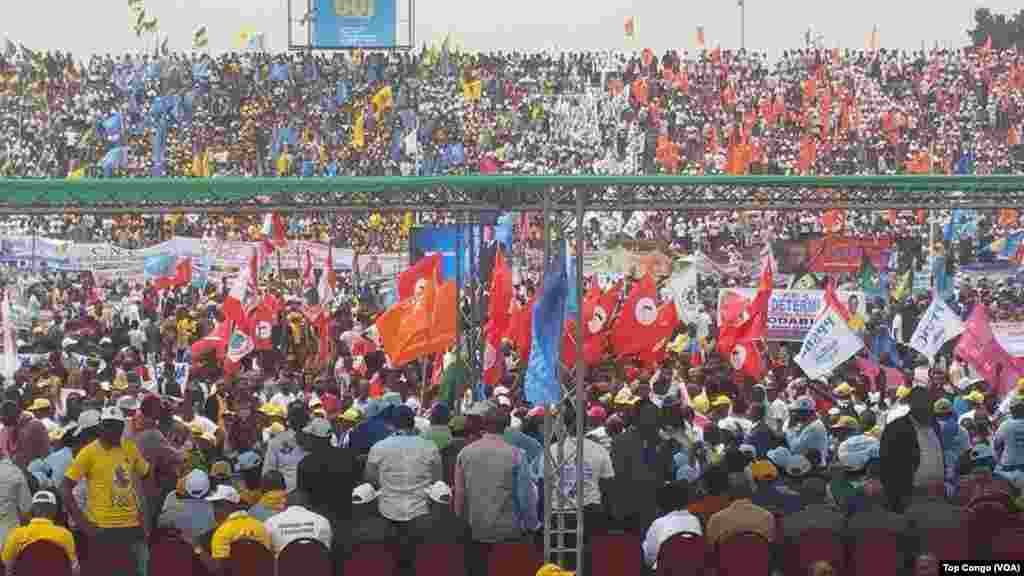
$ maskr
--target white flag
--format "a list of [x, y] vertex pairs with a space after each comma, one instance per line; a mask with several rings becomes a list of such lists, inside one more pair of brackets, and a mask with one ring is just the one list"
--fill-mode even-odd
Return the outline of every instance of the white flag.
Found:
[[810, 379], [818, 379], [828, 374], [835, 368], [853, 356], [863, 348], [863, 343], [833, 307], [827, 306], [815, 321], [804, 340], [796, 361]]
[[920, 320], [911, 338], [909, 346], [928, 358], [929, 362], [933, 361], [934, 357], [943, 345], [964, 331], [963, 321], [953, 312], [942, 298], [933, 297], [932, 303]]
[[15, 327], [12, 309], [10, 301], [9, 293], [6, 289], [3, 294], [2, 307], [0, 310], [0, 316], [2, 316], [3, 350], [2, 364], [0, 367], [6, 385], [10, 386], [14, 384], [14, 375], [18, 368], [18, 361], [15, 337]]

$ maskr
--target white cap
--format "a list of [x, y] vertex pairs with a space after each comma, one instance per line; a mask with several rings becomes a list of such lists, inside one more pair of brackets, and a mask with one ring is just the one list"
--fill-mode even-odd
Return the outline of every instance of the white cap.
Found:
[[113, 421], [124, 422], [125, 418], [121, 409], [115, 406], [109, 406], [104, 408], [103, 408], [100, 419], [102, 421]]
[[55, 495], [52, 491], [46, 490], [40, 490], [33, 495], [32, 500], [32, 504], [40, 504], [38, 503], [46, 504], [57, 505], [57, 500]]
[[353, 490], [352, 497], [352, 502], [355, 504], [366, 504], [375, 500], [378, 494], [374, 487], [370, 483], [365, 483], [358, 486]]
[[877, 458], [879, 454], [879, 441], [869, 436], [863, 435], [859, 435], [849, 438], [840, 444], [837, 451], [837, 458], [841, 466], [849, 470], [861, 470], [866, 467], [869, 461], [873, 458]]
[[406, 399], [404, 404], [412, 410], [415, 414], [419, 413], [421, 406], [419, 401], [415, 396], [411, 396]]
[[445, 483], [441, 481], [437, 481], [425, 489], [426, 492], [431, 500], [437, 503], [446, 505], [451, 502], [452, 492], [449, 486]]
[[216, 490], [205, 498], [206, 501], [212, 502], [223, 501], [238, 504], [241, 500], [240, 496], [237, 490], [229, 485], [222, 484], [217, 486]]
[[332, 432], [332, 428], [326, 419], [318, 417], [312, 419], [307, 426], [303, 428], [302, 432], [316, 438], [325, 439], [330, 439]]
[[511, 407], [512, 405], [511, 400], [506, 396], [502, 395], [497, 397], [497, 402], [499, 406], [504, 406]]
[[124, 411], [136, 411], [140, 409], [140, 403], [137, 397], [129, 395], [130, 396], [123, 396], [117, 400], [117, 407]]
[[209, 476], [203, 471], [198, 469], [194, 469], [185, 477], [184, 486], [184, 490], [190, 497], [198, 499], [204, 497], [209, 492], [210, 486]]
[[99, 424], [102, 416], [98, 410], [90, 409], [91, 410], [86, 410], [80, 413], [77, 423], [77, 427], [76, 436]]
[[509, 390], [503, 386], [498, 386], [493, 389], [492, 396], [506, 396], [509, 394]]

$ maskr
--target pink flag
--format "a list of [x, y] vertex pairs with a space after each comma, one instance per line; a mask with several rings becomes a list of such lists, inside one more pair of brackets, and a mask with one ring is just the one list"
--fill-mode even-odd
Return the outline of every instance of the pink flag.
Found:
[[877, 390], [877, 379], [880, 374], [880, 370], [879, 365], [866, 358], [857, 358], [856, 361], [858, 367], [861, 371], [870, 381], [872, 390]]
[[1016, 381], [1017, 368], [1013, 360], [995, 338], [990, 326], [986, 306], [977, 304], [970, 317], [964, 324], [964, 331], [955, 350], [956, 355], [968, 362], [1001, 397], [1008, 389], [1010, 383]]
[[906, 385], [906, 379], [902, 372], [895, 368], [885, 366], [881, 368], [885, 371], [887, 389], [891, 390], [903, 385]]

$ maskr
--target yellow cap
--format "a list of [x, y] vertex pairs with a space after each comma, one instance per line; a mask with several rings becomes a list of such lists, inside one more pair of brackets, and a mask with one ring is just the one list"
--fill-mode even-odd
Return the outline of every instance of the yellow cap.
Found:
[[711, 406], [715, 408], [726, 406], [731, 406], [731, 400], [727, 396], [723, 395], [719, 395], [712, 401]]
[[630, 388], [624, 387], [615, 395], [615, 403], [621, 405], [633, 405], [640, 401], [638, 397], [634, 396]]
[[361, 416], [361, 414], [357, 408], [351, 407], [342, 413], [341, 413], [339, 417], [342, 420], [349, 422], [358, 422]]
[[832, 392], [838, 396], [843, 397], [849, 396], [855, 389], [846, 382], [841, 382]]
[[226, 461], [221, 460], [214, 463], [213, 464], [210, 469], [209, 476], [215, 478], [231, 477], [231, 465]]
[[29, 407], [28, 410], [31, 411], [46, 409], [50, 409], [51, 404], [49, 400], [45, 398], [36, 398]]
[[908, 386], [900, 385], [896, 391], [896, 398], [901, 399], [906, 397], [910, 395], [911, 390]]
[[984, 402], [984, 394], [977, 390], [973, 390], [968, 394], [964, 396], [964, 401], [975, 402]]
[[769, 460], [759, 460], [751, 463], [751, 475], [755, 481], [770, 481], [778, 478], [778, 470]]
[[280, 423], [275, 422], [268, 427], [268, 430], [271, 436], [274, 436], [281, 433], [285, 431], [284, 426]]
[[700, 414], [705, 414], [709, 411], [710, 405], [707, 396], [703, 391], [700, 394], [690, 400], [695, 411]]
[[848, 415], [844, 415], [839, 417], [837, 421], [834, 425], [833, 428], [852, 429], [858, 429], [860, 425], [857, 419]]

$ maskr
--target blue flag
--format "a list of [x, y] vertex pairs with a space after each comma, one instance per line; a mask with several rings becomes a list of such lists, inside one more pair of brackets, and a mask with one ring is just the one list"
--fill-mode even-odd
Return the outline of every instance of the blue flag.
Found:
[[207, 287], [209, 273], [212, 266], [211, 258], [208, 252], [201, 258], [192, 260], [192, 286], [201, 290]]
[[506, 248], [506, 250], [511, 250], [513, 241], [513, 234], [514, 214], [505, 213], [499, 218], [495, 227], [495, 240]]
[[531, 352], [528, 363], [525, 385], [526, 400], [535, 405], [548, 405], [558, 403], [561, 399], [560, 367], [562, 334], [568, 289], [568, 280], [565, 268], [565, 258], [558, 256], [545, 272], [542, 285], [542, 293], [534, 306], [533, 315]]
[[119, 112], [114, 112], [112, 115], [102, 122], [102, 126], [107, 139], [112, 142], [118, 142], [120, 138], [120, 134], [122, 126], [122, 119]]
[[565, 257], [567, 276], [571, 279], [567, 282], [568, 286], [566, 305], [566, 315], [576, 315], [578, 308], [578, 294], [575, 279], [576, 260], [566, 251]]
[[147, 279], [174, 276], [176, 261], [176, 257], [171, 255], [158, 255], [145, 258], [144, 263], [144, 274]]

